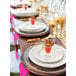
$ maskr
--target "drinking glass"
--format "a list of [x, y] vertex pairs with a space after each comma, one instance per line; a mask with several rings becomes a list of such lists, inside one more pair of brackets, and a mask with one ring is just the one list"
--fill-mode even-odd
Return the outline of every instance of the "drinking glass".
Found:
[[[65, 0], [56, 0], [55, 2], [56, 6], [55, 4], [55, 9], [54, 20], [56, 21], [57, 25], [57, 27], [55, 28], [58, 29], [58, 30], [59, 31], [60, 29], [60, 34], [61, 35], [56, 35], [60, 38], [63, 38], [62, 34], [63, 36], [63, 30], [65, 23]], [[55, 31], [57, 32], [58, 34], [59, 32], [58, 33], [57, 30]]]

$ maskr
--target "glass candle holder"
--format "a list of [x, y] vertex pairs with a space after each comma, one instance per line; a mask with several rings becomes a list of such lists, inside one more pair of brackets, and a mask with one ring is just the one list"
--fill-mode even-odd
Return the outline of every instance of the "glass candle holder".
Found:
[[50, 55], [52, 46], [54, 44], [49, 40], [51, 39], [45, 39], [44, 43], [45, 47], [45, 55], [48, 56]]
[[35, 17], [33, 15], [31, 18], [31, 24], [34, 25], [35, 23]]
[[27, 5], [24, 6], [25, 10], [27, 10]]

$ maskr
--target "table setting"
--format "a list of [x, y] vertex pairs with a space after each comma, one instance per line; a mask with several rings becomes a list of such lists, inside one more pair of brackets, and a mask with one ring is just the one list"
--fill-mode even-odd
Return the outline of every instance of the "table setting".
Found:
[[[11, 0], [10, 6], [10, 13], [11, 31], [14, 38], [15, 50], [15, 55], [18, 62], [19, 59], [19, 62], [15, 64], [18, 64], [19, 68], [17, 67], [18, 71], [19, 69], [20, 76], [67, 76], [65, 75], [66, 73], [66, 23], [65, 6], [65, 0], [61, 1], [57, 0], [50, 0], [52, 1], [46, 0], [20, 0], [14, 1], [16, 0]], [[17, 42], [19, 43], [20, 55], [22, 56], [18, 56]]]
[[[62, 65], [65, 64], [65, 61], [64, 60], [66, 59], [64, 58], [63, 61], [58, 64], [54, 64], [55, 63], [59, 61], [62, 60], [62, 59], [65, 55], [63, 54], [63, 52], [60, 51], [54, 51], [54, 52], [51, 52], [51, 54], [48, 56], [45, 55], [42, 51], [38, 51], [36, 52], [35, 50], [33, 54], [32, 51], [29, 52], [29, 57], [31, 61], [40, 66], [42, 66], [42, 67], [47, 67], [47, 68], [55, 68]], [[55, 48], [57, 45], [54, 45]], [[38, 62], [37, 60], [39, 60]], [[32, 49], [31, 49], [32, 50]], [[49, 58], [50, 57], [50, 58]], [[53, 63], [53, 64], [52, 64]], [[61, 64], [60, 64], [61, 63]]]
[[[14, 29], [16, 33], [20, 34], [21, 36], [24, 36], [24, 37], [39, 37], [40, 36], [46, 35], [49, 34], [50, 31], [49, 30], [48, 26], [46, 24], [38, 20], [35, 20], [35, 24], [34, 25], [31, 24], [31, 21], [27, 21], [27, 22], [21, 23], [19, 25], [17, 25], [18, 23], [15, 21], [14, 22], [16, 22], [16, 23], [14, 23]], [[14, 19], [15, 20], [15, 19]], [[20, 21], [19, 22], [20, 22]], [[28, 26], [27, 25], [28, 25]], [[27, 26], [27, 27], [26, 27]]]
[[[65, 52], [66, 52], [64, 47], [62, 46], [64, 45], [60, 46], [61, 42], [60, 44], [58, 43], [53, 45], [49, 55], [45, 55], [49, 53], [50, 52], [45, 53], [46, 49], [45, 51], [45, 47], [43, 50], [43, 42], [37, 42], [39, 43], [33, 46], [31, 46], [27, 49], [26, 50], [23, 54], [21, 59], [24, 66], [25, 67], [31, 71], [32, 72], [36, 74], [38, 74], [44, 76], [48, 76], [54, 74], [52, 75], [57, 75], [55, 74], [59, 75], [61, 73], [62, 75], [65, 71], [66, 70], [65, 65], [66, 65], [65, 58], [66, 57], [65, 54], [66, 56]], [[58, 48], [58, 51], [55, 49]], [[63, 52], [61, 52], [62, 49]], [[53, 57], [53, 61], [52, 59]], [[39, 47], [41, 48], [38, 48]]]

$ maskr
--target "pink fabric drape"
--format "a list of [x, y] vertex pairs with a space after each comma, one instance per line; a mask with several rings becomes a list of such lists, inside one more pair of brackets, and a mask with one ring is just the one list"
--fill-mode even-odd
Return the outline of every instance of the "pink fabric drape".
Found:
[[[16, 58], [18, 61], [18, 55], [17, 54], [18, 50], [16, 46], [17, 45], [17, 41], [20, 36], [21, 35], [19, 35], [16, 33], [14, 33], [12, 20], [14, 19], [12, 18], [15, 18], [12, 13], [10, 19], [11, 26], [11, 30], [14, 37], [15, 49]], [[20, 76], [25, 76], [30, 72], [24, 68], [21, 62], [20, 63], [19, 68], [20, 72]]]

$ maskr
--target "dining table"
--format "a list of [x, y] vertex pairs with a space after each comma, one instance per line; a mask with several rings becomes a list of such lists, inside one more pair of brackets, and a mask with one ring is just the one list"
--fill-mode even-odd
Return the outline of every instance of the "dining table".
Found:
[[[55, 42], [55, 44], [57, 44], [63, 47], [64, 48], [66, 48], [65, 44], [63, 40], [64, 39], [59, 39], [58, 37], [54, 38], [51, 38], [52, 33], [52, 31], [50, 28], [46, 33], [46, 34], [42, 36], [41, 34], [41, 36], [37, 36], [36, 38], [36, 36], [31, 38], [26, 35], [23, 35], [18, 38], [18, 40], [21, 52], [21, 62], [26, 69], [30, 71], [31, 72], [27, 75], [30, 76], [66, 76], [66, 64], [63, 65], [57, 68], [52, 68], [54, 69], [50, 68], [47, 68], [41, 67], [35, 64], [31, 61], [29, 59], [29, 51], [27, 50], [30, 46], [34, 46], [35, 44], [41, 42], [39, 41], [43, 40], [47, 38], [50, 38], [51, 40]], [[26, 61], [27, 62], [25, 62], [23, 57], [25, 52], [26, 52], [26, 59], [25, 57]], [[20, 34], [16, 31], [16, 27], [14, 24], [14, 28], [13, 26], [15, 32], [20, 35], [22, 34]]]
[[[64, 43], [63, 39], [59, 39], [58, 37], [52, 38], [51, 38], [52, 32], [52, 30], [50, 29], [48, 34], [44, 35], [40, 37], [41, 36], [37, 37], [32, 37], [32, 38], [24, 36], [20, 36], [18, 39], [19, 44], [21, 52], [21, 62], [26, 69], [30, 71], [31, 72], [27, 75], [30, 76], [66, 76], [66, 64], [63, 65], [57, 68], [52, 68], [54, 69], [50, 68], [47, 68], [41, 67], [35, 64], [31, 61], [29, 59], [29, 51], [27, 49], [31, 46], [35, 46], [33, 45], [37, 44], [43, 40], [47, 38], [52, 39], [50, 40], [52, 41], [56, 44], [62, 46], [63, 48], [67, 48], [66, 47]], [[24, 58], [24, 54], [26, 51], [26, 58], [25, 56], [26, 61], [25, 63], [23, 56]], [[17, 34], [18, 34], [15, 29], [15, 25], [14, 28], [14, 29]]]
[[[30, 76], [66, 76], [66, 63], [63, 65], [59, 67], [55, 68], [46, 68], [39, 66], [32, 62], [29, 58], [29, 50], [26, 50], [31, 47], [29, 46], [34, 46], [34, 45], [39, 43], [43, 40], [47, 38], [47, 37], [56, 44], [60, 46], [61, 46], [66, 49], [66, 48], [65, 44], [67, 43], [64, 43], [63, 39], [59, 39], [58, 37], [52, 38], [51, 39], [52, 31], [53, 30], [49, 29], [43, 34], [45, 35], [41, 34], [40, 35], [40, 36], [35, 35], [37, 36], [28, 37], [29, 35], [24, 34], [26, 35], [22, 35], [16, 30], [16, 26], [14, 24], [14, 28], [13, 26], [15, 32], [19, 35], [21, 36], [18, 38], [18, 40], [21, 52], [21, 62], [26, 69], [30, 71], [31, 72], [27, 75]], [[25, 18], [21, 17], [17, 17], [15, 16], [16, 19], [23, 21], [26, 21], [24, 20], [28, 21], [29, 17], [23, 17]], [[25, 57], [26, 63], [24, 60], [24, 52], [26, 56]], [[35, 18], [39, 16], [37, 15], [36, 15]]]

